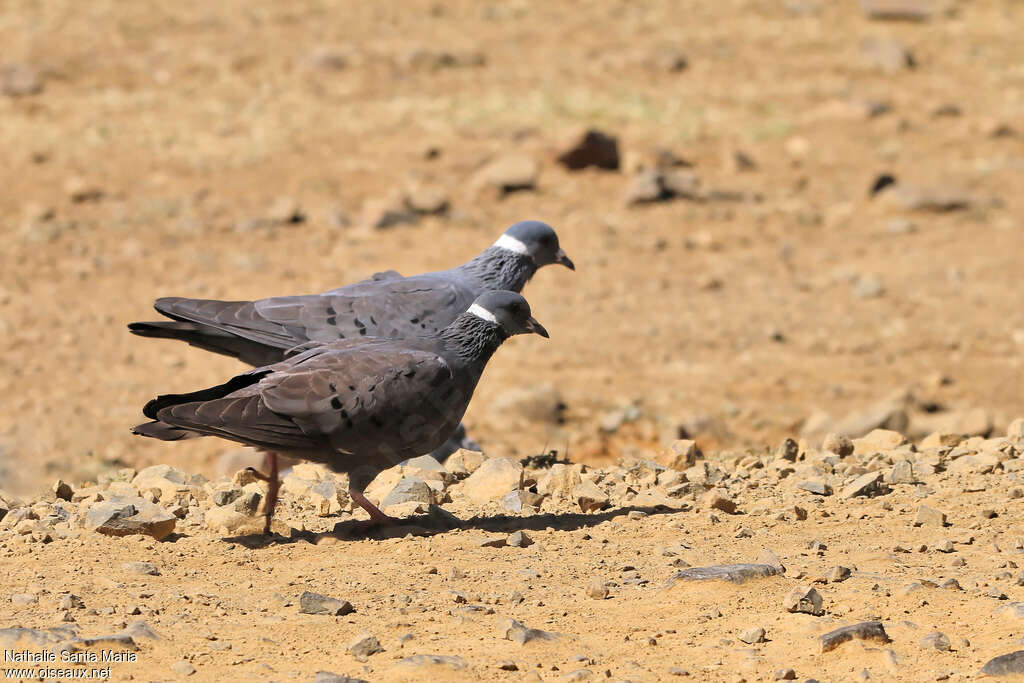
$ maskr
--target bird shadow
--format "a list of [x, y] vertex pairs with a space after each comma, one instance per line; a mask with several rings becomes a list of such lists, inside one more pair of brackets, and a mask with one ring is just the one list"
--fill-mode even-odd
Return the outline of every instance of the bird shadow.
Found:
[[534, 531], [550, 529], [568, 531], [593, 527], [633, 512], [641, 512], [649, 516], [671, 514], [688, 511], [686, 507], [657, 506], [628, 506], [595, 513], [545, 513], [525, 517], [502, 514], [494, 516], [476, 516], [462, 520], [435, 506], [426, 514], [411, 516], [392, 526], [368, 526], [365, 521], [349, 520], [338, 522], [330, 533], [291, 529], [289, 536], [277, 533], [236, 535], [222, 538], [223, 542], [234, 543], [252, 549], [303, 542], [316, 544], [326, 538], [355, 541], [367, 539], [380, 540], [405, 537], [411, 535], [425, 537], [438, 535], [455, 530], [476, 530], [492, 532]]

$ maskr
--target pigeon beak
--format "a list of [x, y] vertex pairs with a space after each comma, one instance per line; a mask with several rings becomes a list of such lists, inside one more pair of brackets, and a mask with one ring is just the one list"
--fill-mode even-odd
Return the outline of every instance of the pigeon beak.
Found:
[[574, 263], [572, 261], [567, 255], [563, 248], [559, 248], [556, 253], [555, 258], [555, 262], [560, 264], [574, 271], [575, 269]]
[[537, 334], [545, 338], [549, 338], [549, 334], [545, 328], [534, 318], [530, 317], [525, 324], [525, 330], [528, 332]]

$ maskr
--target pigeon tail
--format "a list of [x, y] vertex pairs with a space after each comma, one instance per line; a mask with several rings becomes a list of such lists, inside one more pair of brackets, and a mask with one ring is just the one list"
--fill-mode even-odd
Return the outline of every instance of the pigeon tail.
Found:
[[130, 323], [128, 327], [132, 334], [142, 337], [181, 340], [194, 347], [215, 353], [235, 358], [251, 366], [259, 367], [279, 362], [286, 356], [283, 350], [225, 332], [204, 324], [181, 321], [151, 321]]
[[174, 441], [199, 437], [200, 434], [159, 421], [154, 421], [137, 425], [131, 429], [133, 434], [154, 438], [164, 441]]
[[222, 398], [233, 392], [256, 383], [263, 377], [272, 371], [268, 368], [260, 368], [253, 371], [236, 376], [224, 383], [213, 387], [185, 394], [174, 394], [162, 395], [149, 401], [143, 409], [143, 415], [157, 421], [159, 410], [181, 404], [208, 401]]

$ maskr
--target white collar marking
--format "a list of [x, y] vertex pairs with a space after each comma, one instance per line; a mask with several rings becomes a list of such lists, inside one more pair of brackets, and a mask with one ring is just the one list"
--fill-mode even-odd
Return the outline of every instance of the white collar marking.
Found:
[[519, 240], [507, 234], [502, 234], [494, 244], [493, 246], [505, 249], [523, 255], [530, 255], [527, 246]]
[[497, 324], [498, 322], [495, 316], [490, 311], [475, 303], [468, 308], [467, 312], [479, 318], [492, 323]]

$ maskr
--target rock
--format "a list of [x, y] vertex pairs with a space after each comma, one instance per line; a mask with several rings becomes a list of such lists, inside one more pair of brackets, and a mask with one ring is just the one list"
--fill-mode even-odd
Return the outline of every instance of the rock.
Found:
[[467, 478], [463, 484], [463, 492], [474, 502], [481, 505], [491, 501], [499, 500], [504, 497], [507, 493], [520, 487], [523, 474], [523, 466], [517, 462], [508, 457], [485, 460], [477, 470]]
[[914, 68], [916, 63], [913, 55], [907, 46], [899, 40], [886, 38], [868, 37], [861, 42], [861, 50], [863, 58], [869, 65], [890, 73], [894, 73]]
[[219, 506], [205, 511], [204, 524], [211, 530], [217, 533], [235, 534], [260, 533], [264, 525], [264, 519], [251, 516], [237, 510], [230, 506]]
[[695, 441], [688, 439], [680, 439], [673, 442], [671, 446], [659, 456], [658, 462], [669, 468], [682, 471], [691, 467], [695, 464], [699, 454]]
[[569, 465], [561, 463], [556, 463], [550, 467], [537, 483], [537, 494], [545, 495], [560, 499], [569, 498], [576, 487], [582, 483], [581, 473], [582, 467], [578, 465]]
[[384, 651], [377, 638], [368, 632], [364, 631], [349, 641], [346, 648], [347, 652], [353, 656], [358, 662], [365, 662], [370, 656]]
[[956, 446], [964, 440], [966, 436], [962, 434], [942, 431], [933, 431], [920, 442], [919, 447], [921, 451], [933, 448], [951, 448]]
[[499, 626], [499, 637], [523, 645], [529, 642], [538, 641], [546, 641], [557, 640], [560, 636], [560, 634], [545, 631], [537, 629], [529, 628], [514, 619], [506, 619]]
[[154, 576], [159, 576], [160, 572], [156, 565], [150, 562], [140, 561], [122, 563], [122, 568], [129, 573]]
[[487, 548], [501, 548], [507, 546], [507, 538], [497, 537], [485, 537], [477, 543], [478, 547]]
[[931, 0], [861, 0], [861, 7], [868, 19], [877, 20], [925, 21], [931, 17]]
[[816, 495], [825, 496], [831, 496], [833, 493], [832, 487], [823, 481], [819, 480], [801, 481], [797, 486], [798, 488]]
[[949, 638], [941, 632], [935, 631], [924, 636], [920, 642], [921, 647], [925, 649], [933, 649], [945, 652], [951, 650], [951, 644]]
[[947, 522], [945, 513], [930, 507], [920, 504], [913, 524], [915, 527], [928, 526], [945, 527]]
[[738, 635], [738, 639], [743, 642], [749, 644], [756, 644], [764, 642], [766, 633], [765, 629], [761, 627], [753, 627], [742, 632]]
[[799, 446], [795, 440], [791, 438], [786, 438], [777, 449], [775, 454], [777, 459], [782, 459], [791, 462], [795, 462], [799, 454]]
[[176, 517], [156, 505], [139, 498], [128, 501], [110, 501], [94, 504], [86, 514], [86, 527], [106, 535], [119, 536], [142, 534], [151, 536], [157, 540], [163, 540], [175, 530]]
[[516, 531], [509, 535], [506, 541], [507, 545], [511, 547], [523, 548], [528, 547], [535, 542], [523, 531]]
[[381, 503], [381, 507], [386, 507], [408, 503], [421, 503], [425, 505], [436, 503], [434, 491], [422, 478], [407, 476], [401, 479], [398, 483], [384, 499]]
[[62, 480], [57, 480], [50, 489], [58, 499], [66, 501], [71, 501], [74, 492], [71, 486]]
[[905, 460], [898, 460], [884, 477], [884, 481], [889, 484], [912, 484], [916, 482], [916, 478], [913, 472], [913, 468], [910, 462]]
[[827, 583], [838, 583], [847, 580], [852, 575], [852, 571], [850, 568], [842, 566], [836, 566], [830, 570], [826, 576]]
[[38, 94], [43, 90], [43, 80], [38, 71], [29, 65], [20, 63], [11, 63], [3, 66], [0, 70], [0, 94], [12, 97], [19, 97]]
[[669, 579], [667, 586], [671, 586], [680, 581], [697, 581], [718, 580], [741, 584], [753, 579], [763, 578], [780, 575], [784, 572], [778, 566], [759, 564], [720, 565], [703, 567], [691, 567], [678, 572]]
[[477, 470], [487, 458], [482, 452], [460, 448], [445, 461], [445, 468], [456, 477], [468, 476]]
[[867, 274], [858, 277], [853, 286], [853, 295], [859, 298], [875, 298], [883, 295], [886, 290], [883, 282], [878, 276]]
[[834, 453], [842, 457], [846, 457], [854, 453], [854, 446], [851, 440], [847, 436], [833, 433], [829, 433], [824, 439], [822, 445], [822, 450]]
[[174, 502], [179, 494], [196, 494], [198, 487], [193, 486], [185, 473], [168, 465], [156, 465], [142, 470], [131, 480], [131, 485], [140, 492], [156, 489], [160, 490], [160, 501], [167, 503]]
[[1024, 441], [1024, 418], [1015, 418], [1010, 424], [1007, 429], [1006, 435], [1008, 439], [1017, 442]]
[[186, 660], [179, 660], [172, 665], [171, 668], [173, 672], [181, 676], [190, 676], [196, 673], [196, 667]]
[[9, 599], [13, 605], [20, 607], [25, 607], [34, 604], [38, 602], [37, 596], [28, 592], [27, 594], [12, 594]]
[[592, 166], [599, 168], [611, 170], [619, 170], [620, 161], [618, 143], [616, 138], [594, 129], [576, 131], [570, 135], [557, 156], [557, 161], [570, 170], [577, 170]]
[[544, 497], [540, 495], [527, 490], [520, 489], [508, 493], [502, 500], [502, 506], [506, 511], [516, 513], [522, 512], [526, 509], [532, 508], [535, 510], [539, 508], [542, 502]]
[[700, 182], [698, 176], [692, 171], [681, 169], [671, 170], [645, 169], [635, 174], [627, 187], [625, 198], [625, 202], [627, 206], [654, 202], [665, 201], [678, 198], [685, 199], [699, 199]]
[[218, 506], [222, 506], [229, 505], [239, 498], [243, 492], [241, 488], [232, 486], [231, 488], [217, 490], [211, 495], [211, 499], [214, 504]]
[[824, 613], [822, 596], [812, 587], [808, 586], [794, 588], [784, 599], [783, 605], [788, 612], [795, 613], [804, 613], [819, 616]]
[[414, 670], [421, 675], [427, 675], [431, 670], [441, 669], [433, 673], [440, 674], [444, 671], [460, 671], [466, 669], [468, 665], [463, 658], [456, 656], [425, 654], [418, 654], [400, 659], [393, 667], [399, 670]]
[[730, 515], [737, 513], [737, 504], [731, 499], [715, 490], [711, 490], [706, 493], [702, 500], [704, 507], [711, 509], [717, 509]]
[[605, 582], [599, 577], [595, 576], [588, 585], [585, 591], [587, 596], [594, 599], [602, 600], [608, 597], [609, 591]]
[[821, 648], [821, 653], [827, 653], [837, 648], [844, 643], [854, 640], [863, 640], [885, 644], [891, 641], [880, 621], [866, 621], [836, 629], [821, 636], [820, 640]]
[[490, 190], [499, 198], [514, 192], [535, 189], [539, 172], [539, 165], [533, 158], [521, 153], [511, 153], [497, 158], [487, 164], [473, 175], [470, 181], [470, 186], [479, 190]]
[[347, 490], [332, 479], [323, 479], [313, 484], [309, 489], [308, 496], [310, 502], [316, 510], [318, 516], [324, 517], [338, 514], [349, 505], [349, 496]]
[[856, 497], [873, 497], [887, 492], [888, 490], [882, 482], [882, 474], [879, 472], [868, 472], [858, 477], [843, 489], [840, 495], [841, 499], [848, 499]]
[[362, 215], [361, 222], [364, 227], [371, 229], [386, 229], [403, 225], [415, 225], [419, 220], [419, 215], [407, 207], [405, 194], [397, 190], [384, 197], [366, 200], [361, 211]]
[[879, 194], [884, 201], [897, 208], [909, 211], [916, 211], [940, 213], [967, 209], [979, 203], [978, 199], [973, 196], [965, 189], [954, 185], [943, 184], [931, 186], [921, 186], [899, 182], [892, 184]]
[[884, 452], [896, 449], [908, 442], [907, 438], [902, 434], [897, 431], [885, 429], [874, 429], [864, 436], [853, 440], [854, 453], [858, 455], [869, 455], [878, 452]]
[[317, 672], [313, 683], [369, 683], [364, 679], [360, 679], [321, 670]]
[[323, 614], [335, 616], [342, 616], [354, 612], [352, 605], [347, 601], [329, 597], [308, 591], [304, 591], [300, 597], [300, 613], [316, 615]]
[[583, 481], [573, 489], [572, 494], [573, 499], [584, 513], [596, 512], [603, 509], [609, 505], [609, 496], [602, 491], [599, 487], [590, 480]]
[[987, 662], [981, 670], [981, 673], [990, 676], [1003, 676], [1020, 675], [1024, 674], [1024, 650], [1022, 650], [995, 657]]
[[421, 181], [408, 184], [405, 194], [405, 204], [408, 209], [419, 215], [441, 215], [446, 214], [450, 206], [450, 201], [446, 192], [443, 188], [437, 185]]

